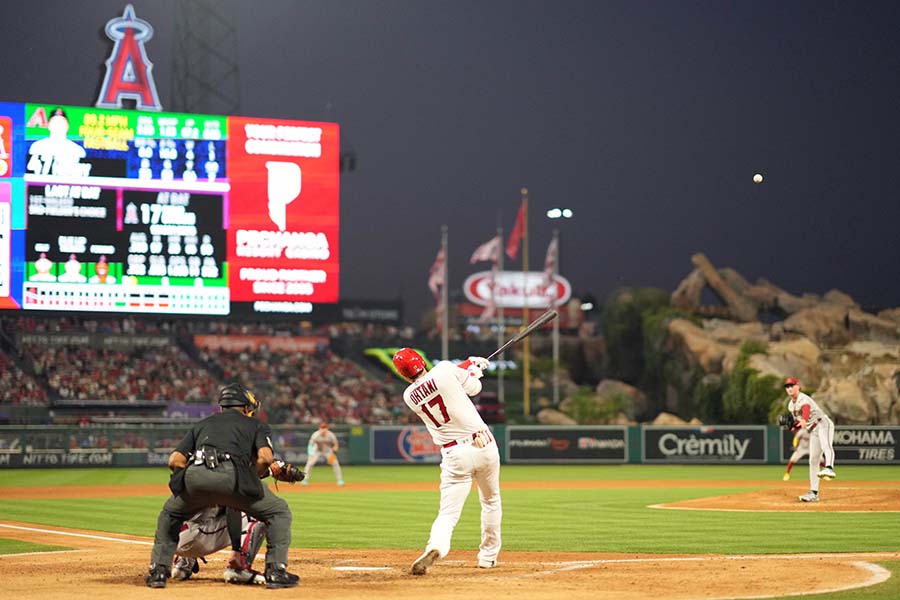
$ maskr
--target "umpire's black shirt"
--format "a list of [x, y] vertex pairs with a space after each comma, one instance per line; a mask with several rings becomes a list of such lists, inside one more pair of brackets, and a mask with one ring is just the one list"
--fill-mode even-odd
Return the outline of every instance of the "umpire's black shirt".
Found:
[[219, 413], [214, 414], [196, 423], [174, 449], [190, 459], [196, 450], [204, 446], [213, 446], [219, 451], [247, 458], [252, 462], [256, 460], [258, 449], [265, 447], [272, 448], [270, 425], [261, 422], [255, 418], [245, 416], [239, 410], [227, 409]]

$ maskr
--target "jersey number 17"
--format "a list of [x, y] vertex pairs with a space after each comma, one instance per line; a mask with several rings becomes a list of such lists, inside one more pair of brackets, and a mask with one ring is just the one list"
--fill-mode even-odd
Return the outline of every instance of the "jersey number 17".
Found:
[[[450, 420], [443, 398], [439, 394], [434, 398], [426, 403], [428, 405], [422, 405], [422, 411], [435, 426], [435, 427], [439, 428]], [[440, 415], [444, 422], [439, 422], [428, 408], [429, 406], [433, 408], [438, 407], [440, 411]]]

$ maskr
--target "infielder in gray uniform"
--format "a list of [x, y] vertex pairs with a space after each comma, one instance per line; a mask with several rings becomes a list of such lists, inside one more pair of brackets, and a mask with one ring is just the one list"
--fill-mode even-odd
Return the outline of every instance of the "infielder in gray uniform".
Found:
[[[819, 502], [819, 479], [831, 480], [837, 477], [833, 469], [834, 461], [833, 439], [834, 435], [834, 424], [831, 420], [810, 396], [800, 391], [800, 385], [798, 379], [790, 377], [785, 380], [784, 387], [789, 397], [788, 410], [794, 417], [798, 426], [807, 430], [810, 435], [809, 470], [810, 491], [798, 497], [801, 502]], [[825, 467], [819, 469], [819, 461], [824, 455]]]
[[317, 431], [311, 435], [308, 445], [308, 459], [304, 469], [306, 477], [302, 482], [302, 485], [308, 485], [310, 475], [314, 466], [320, 459], [324, 457], [327, 464], [331, 465], [336, 479], [337, 485], [342, 487], [344, 484], [341, 466], [337, 456], [339, 445], [336, 435], [329, 428], [328, 423], [322, 422]]

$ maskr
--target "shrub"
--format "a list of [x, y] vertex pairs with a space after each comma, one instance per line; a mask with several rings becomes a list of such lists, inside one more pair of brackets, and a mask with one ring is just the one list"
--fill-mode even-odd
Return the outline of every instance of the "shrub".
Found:
[[771, 375], [761, 376], [758, 371], [749, 367], [749, 359], [753, 354], [766, 353], [767, 347], [765, 343], [754, 341], [747, 341], [742, 344], [734, 369], [727, 377], [723, 398], [723, 423], [770, 423], [773, 406], [781, 401], [781, 391], [778, 377]]

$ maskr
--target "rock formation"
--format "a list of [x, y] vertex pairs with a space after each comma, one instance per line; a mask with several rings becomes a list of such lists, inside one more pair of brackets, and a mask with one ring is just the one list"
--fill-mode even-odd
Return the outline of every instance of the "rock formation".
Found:
[[[900, 422], [900, 308], [885, 310], [876, 315], [865, 312], [848, 294], [833, 289], [821, 297], [814, 294], [795, 296], [762, 279], [752, 284], [732, 269], [716, 269], [704, 255], [698, 254], [691, 258], [695, 268], [679, 285], [671, 296], [672, 306], [703, 318], [701, 327], [686, 319], [674, 319], [668, 323], [669, 351], [687, 366], [697, 367], [710, 374], [730, 373], [743, 341], [754, 340], [766, 343], [766, 354], [754, 354], [749, 365], [763, 375], [794, 376], [840, 424], [895, 424]], [[702, 306], [700, 297], [708, 286], [722, 302], [722, 306]], [[773, 323], [762, 323], [760, 315], [781, 317]]]

